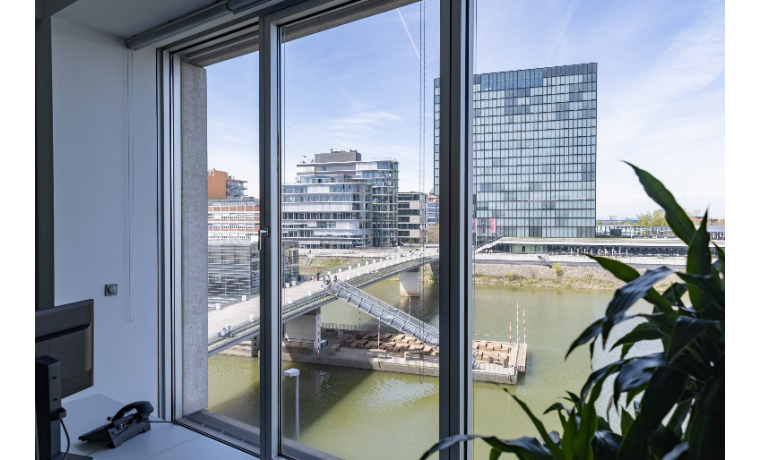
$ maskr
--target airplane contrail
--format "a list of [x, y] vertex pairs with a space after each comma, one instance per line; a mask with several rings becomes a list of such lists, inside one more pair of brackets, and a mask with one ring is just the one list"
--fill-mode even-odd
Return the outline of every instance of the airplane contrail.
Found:
[[401, 13], [399, 9], [397, 8], [396, 10], [399, 16], [404, 27], [413, 47], [419, 61], [421, 58], [419, 52], [410, 33], [402, 14]]

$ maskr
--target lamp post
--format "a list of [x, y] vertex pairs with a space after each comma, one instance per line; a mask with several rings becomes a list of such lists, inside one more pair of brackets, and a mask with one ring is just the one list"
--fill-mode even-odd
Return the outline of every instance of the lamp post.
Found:
[[295, 441], [299, 442], [300, 427], [299, 418], [299, 377], [300, 373], [299, 369], [291, 368], [283, 371], [283, 375], [287, 377], [296, 377], [295, 403]]

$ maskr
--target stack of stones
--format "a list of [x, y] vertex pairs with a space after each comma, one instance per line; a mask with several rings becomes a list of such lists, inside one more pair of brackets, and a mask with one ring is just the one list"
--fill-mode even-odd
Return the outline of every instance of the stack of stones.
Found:
[[[379, 344], [380, 348], [388, 352], [403, 354], [408, 351], [416, 351], [428, 356], [438, 356], [439, 353], [437, 349], [409, 335], [401, 334], [386, 333], [379, 336], [380, 340]], [[378, 347], [378, 334], [365, 332], [366, 333], [358, 333], [348, 337], [341, 342], [341, 346], [349, 348], [370, 350]]]
[[[473, 340], [473, 349], [475, 352], [475, 359], [482, 362], [501, 364], [505, 366], [514, 365], [514, 363], [510, 363], [508, 358], [510, 349], [509, 344], [504, 342], [494, 342], [479, 340]], [[516, 349], [516, 344], [512, 346], [513, 350]]]

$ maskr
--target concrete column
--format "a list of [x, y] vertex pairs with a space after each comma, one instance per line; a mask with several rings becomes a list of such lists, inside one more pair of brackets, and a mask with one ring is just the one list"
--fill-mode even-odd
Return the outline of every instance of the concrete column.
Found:
[[420, 269], [419, 268], [408, 271], [400, 273], [400, 295], [405, 296], [420, 296]]
[[186, 415], [208, 407], [208, 313], [207, 309], [208, 297], [207, 285], [208, 273], [207, 217], [207, 110], [206, 69], [182, 63], [180, 71], [181, 93], [181, 134], [182, 234], [182, 335], [183, 339], [182, 364], [182, 412]]
[[284, 338], [290, 340], [295, 340], [299, 341], [312, 342], [316, 345], [321, 337], [321, 307], [315, 310], [289, 320], [285, 323]]

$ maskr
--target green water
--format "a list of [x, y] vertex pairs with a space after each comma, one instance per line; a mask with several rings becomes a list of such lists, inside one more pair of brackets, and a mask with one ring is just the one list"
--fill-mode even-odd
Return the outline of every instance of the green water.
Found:
[[[415, 459], [438, 440], [438, 378], [307, 364], [284, 362], [283, 368], [297, 367], [300, 371], [300, 443], [346, 459]], [[564, 395], [566, 390], [578, 393], [590, 371], [591, 363], [587, 347], [579, 348], [565, 361], [564, 356], [570, 344], [589, 324], [602, 315], [613, 293], [522, 289], [476, 285], [474, 293], [473, 333], [476, 339], [509, 341], [509, 321], [512, 321], [512, 341], [516, 341], [518, 319], [516, 305], [520, 306], [519, 324], [521, 341], [524, 333], [522, 313], [524, 307], [526, 315], [528, 352], [527, 371], [516, 386], [508, 387], [538, 415]], [[218, 355], [209, 359], [209, 410], [258, 427], [259, 414], [259, 360]], [[527, 416], [503, 390], [493, 384], [476, 382], [474, 388], [474, 431], [479, 434], [493, 434], [503, 438], [538, 436]], [[436, 285], [425, 285], [420, 299], [400, 300], [398, 281], [384, 281], [366, 289], [369, 293], [418, 317], [433, 325], [438, 326]], [[322, 309], [322, 321], [349, 324], [366, 323], [372, 319], [341, 302], [335, 302]], [[284, 437], [294, 439], [295, 379], [285, 379], [283, 398]], [[596, 352], [592, 365], [597, 368], [616, 358], [616, 354]], [[549, 430], [560, 428], [557, 416], [553, 413], [541, 417]], [[483, 442], [475, 442], [475, 458], [488, 458], [488, 448]], [[611, 342], [632, 328], [632, 324], [613, 333]], [[609, 393], [601, 396], [598, 410], [604, 410]], [[641, 303], [633, 309], [640, 312], [646, 311], [646, 303]]]

